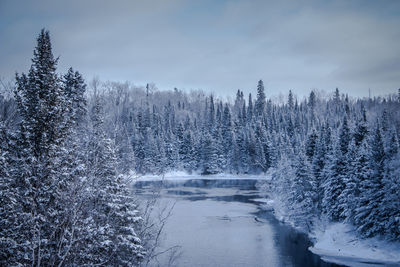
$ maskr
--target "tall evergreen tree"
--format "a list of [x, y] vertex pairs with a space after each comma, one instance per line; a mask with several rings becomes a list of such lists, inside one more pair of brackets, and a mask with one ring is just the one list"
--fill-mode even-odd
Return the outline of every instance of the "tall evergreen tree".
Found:
[[258, 116], [262, 116], [264, 113], [266, 105], [266, 99], [264, 85], [262, 80], [259, 80], [257, 87], [257, 98], [255, 104], [255, 114]]
[[249, 99], [247, 113], [247, 118], [249, 122], [251, 122], [253, 118], [253, 110], [254, 112], [252, 97], [251, 92], [249, 95]]
[[384, 234], [384, 224], [382, 221], [382, 206], [384, 199], [383, 183], [384, 171], [384, 148], [381, 133], [378, 125], [372, 138], [371, 143], [371, 151], [369, 159], [369, 164], [370, 172], [368, 179], [364, 179], [361, 181], [360, 196], [360, 204], [356, 212], [355, 218], [358, 229], [362, 234], [369, 237], [378, 234]]
[[324, 187], [323, 207], [325, 212], [329, 218], [335, 221], [339, 220], [344, 219], [343, 214], [343, 207], [340, 196], [344, 190], [345, 186], [344, 180], [347, 175], [347, 156], [350, 139], [349, 131], [346, 116], [343, 121], [342, 127], [340, 133], [338, 142], [334, 151], [328, 156], [328, 160], [329, 164], [325, 170], [323, 189]]
[[80, 264], [94, 264], [118, 266], [122, 266], [137, 265], [144, 256], [144, 252], [140, 239], [136, 233], [139, 227], [138, 223], [141, 219], [130, 195], [127, 185], [122, 176], [118, 175], [116, 168], [117, 165], [114, 146], [111, 140], [106, 137], [103, 128], [103, 118], [101, 104], [99, 99], [97, 99], [92, 114], [93, 133], [89, 145], [90, 154], [88, 159], [89, 177], [88, 193], [86, 199], [89, 206], [85, 221], [86, 224], [82, 231], [85, 237], [82, 241], [81, 248], [83, 251], [77, 259]]
[[288, 104], [289, 110], [293, 110], [294, 106], [294, 99], [293, 94], [291, 90], [289, 90], [288, 100]]
[[[58, 178], [64, 177], [59, 170], [67, 152], [62, 149], [69, 129], [70, 122], [67, 116], [69, 109], [60, 79], [56, 72], [57, 59], [53, 57], [49, 31], [42, 30], [38, 38], [31, 67], [28, 76], [24, 74], [16, 77], [17, 82], [15, 94], [19, 113], [22, 118], [19, 136], [21, 140], [19, 149], [27, 152], [30, 156], [20, 158], [19, 173], [14, 173], [24, 180], [19, 186], [29, 186], [29, 193], [26, 198], [21, 199], [22, 212], [30, 219], [25, 220], [23, 228], [32, 229], [30, 233], [22, 233], [18, 246], [25, 246], [25, 252], [28, 248], [31, 252], [25, 256], [25, 259], [35, 265], [49, 265], [58, 264], [62, 261], [62, 257], [58, 251], [65, 243], [63, 232], [70, 226], [64, 222], [70, 218], [63, 202], [63, 198], [66, 181]], [[29, 176], [25, 173], [29, 169]]]
[[81, 74], [77, 71], [75, 71], [70, 67], [67, 74], [63, 76], [64, 91], [67, 102], [69, 106], [72, 119], [76, 122], [81, 122], [85, 117], [87, 112], [86, 107], [87, 103], [86, 102], [85, 93], [86, 89], [86, 85]]

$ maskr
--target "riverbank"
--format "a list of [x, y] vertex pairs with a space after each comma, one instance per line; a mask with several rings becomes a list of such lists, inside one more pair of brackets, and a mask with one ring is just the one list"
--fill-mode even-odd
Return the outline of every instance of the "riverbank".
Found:
[[165, 180], [169, 181], [180, 180], [203, 179], [211, 180], [214, 179], [237, 180], [261, 180], [259, 179], [265, 180], [265, 175], [263, 174], [258, 175], [246, 174], [242, 174], [238, 175], [226, 173], [222, 173], [211, 175], [201, 175], [197, 173], [189, 173], [182, 171], [172, 171], [164, 174], [163, 175], [149, 174], [139, 176], [135, 176], [135, 180], [140, 181], [158, 181]]
[[316, 254], [320, 255], [323, 260], [355, 267], [368, 265], [369, 266], [386, 266], [400, 266], [400, 242], [391, 242], [375, 237], [373, 238], [363, 239], [358, 236], [354, 227], [345, 223], [331, 223], [320, 229], [319, 228], [309, 235], [314, 242], [314, 245], [308, 249]]
[[[313, 253], [318, 255], [325, 261], [353, 267], [367, 266], [400, 266], [400, 242], [391, 242], [377, 237], [371, 238], [362, 238], [358, 235], [354, 226], [346, 223], [318, 222], [315, 228], [310, 232], [306, 233], [309, 237], [313, 244], [309, 249]], [[273, 200], [268, 200], [264, 206], [265, 210], [272, 210], [277, 219], [296, 228], [294, 224], [286, 217], [282, 214], [280, 209], [275, 204]], [[296, 229], [304, 233], [304, 229]]]

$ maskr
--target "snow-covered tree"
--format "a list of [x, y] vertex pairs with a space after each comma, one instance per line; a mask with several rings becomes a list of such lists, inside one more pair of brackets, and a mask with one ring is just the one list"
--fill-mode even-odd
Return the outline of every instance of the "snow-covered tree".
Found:
[[255, 112], [257, 116], [261, 116], [264, 112], [266, 105], [266, 99], [264, 85], [262, 80], [259, 80], [257, 87], [257, 98], [255, 104]]
[[92, 116], [93, 133], [90, 139], [89, 148], [88, 166], [89, 171], [88, 176], [88, 193], [86, 196], [87, 202], [90, 208], [86, 211], [85, 226], [83, 230], [85, 238], [81, 240], [80, 248], [84, 251], [78, 259], [79, 264], [94, 264], [118, 266], [125, 266], [138, 265], [144, 255], [144, 251], [140, 239], [136, 233], [141, 219], [128, 189], [128, 185], [122, 176], [116, 171], [117, 161], [115, 154], [115, 148], [111, 139], [107, 138], [103, 129], [103, 121], [101, 103], [99, 98], [95, 104]]
[[375, 132], [371, 140], [371, 150], [368, 164], [370, 169], [367, 179], [363, 179], [361, 182], [360, 191], [360, 201], [356, 213], [355, 218], [358, 229], [364, 236], [373, 236], [377, 234], [384, 234], [384, 224], [382, 216], [383, 203], [384, 199], [384, 192], [383, 190], [384, 186], [383, 182], [384, 174], [384, 156], [385, 158], [383, 143], [379, 125], [377, 125]]

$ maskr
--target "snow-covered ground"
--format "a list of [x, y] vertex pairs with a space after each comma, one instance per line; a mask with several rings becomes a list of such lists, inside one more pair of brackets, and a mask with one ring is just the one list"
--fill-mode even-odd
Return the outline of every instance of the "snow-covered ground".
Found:
[[354, 227], [345, 223], [332, 223], [322, 229], [317, 230], [311, 235], [315, 241], [314, 246], [309, 248], [312, 252], [321, 256], [323, 260], [351, 266], [380, 266], [384, 265], [395, 266], [400, 266], [400, 242], [390, 242], [376, 238], [362, 239], [356, 235]]
[[135, 181], [148, 181], [171, 180], [179, 180], [202, 179], [224, 179], [229, 180], [246, 179], [257, 180], [261, 179], [265, 179], [265, 175], [248, 175], [244, 174], [238, 175], [223, 173], [212, 175], [201, 175], [197, 173], [192, 173], [190, 174], [186, 172], [182, 171], [174, 171], [159, 175], [154, 175], [150, 174], [141, 176], [136, 176]]

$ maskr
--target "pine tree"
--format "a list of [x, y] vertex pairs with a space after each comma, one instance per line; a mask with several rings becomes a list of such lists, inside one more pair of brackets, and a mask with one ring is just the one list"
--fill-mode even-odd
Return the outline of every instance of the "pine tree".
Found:
[[[350, 142], [349, 151], [347, 155], [348, 163], [346, 167], [347, 170], [343, 180], [345, 186], [339, 197], [339, 201], [341, 208], [342, 212], [341, 217], [347, 221], [353, 224], [354, 220], [355, 211], [358, 205], [359, 192], [360, 182], [360, 178], [364, 178], [364, 167], [366, 166], [361, 165], [363, 161], [358, 161], [358, 148], [354, 141]], [[365, 153], [365, 150], [361, 152]]]
[[367, 179], [363, 179], [361, 182], [360, 193], [360, 200], [359, 207], [356, 211], [355, 219], [360, 233], [368, 237], [378, 234], [384, 234], [384, 222], [382, 222], [381, 209], [384, 198], [383, 184], [384, 166], [384, 151], [382, 138], [379, 127], [378, 125], [371, 141], [371, 152], [369, 155], [369, 164], [370, 172]]
[[245, 127], [247, 123], [247, 118], [246, 105], [245, 101], [243, 101], [243, 105], [241, 115], [241, 119], [242, 119], [241, 123], [243, 127]]
[[86, 107], [87, 103], [86, 102], [85, 93], [86, 89], [86, 85], [81, 74], [77, 71], [74, 71], [71, 66], [68, 71], [66, 75], [63, 76], [64, 91], [66, 99], [70, 108], [71, 117], [73, 121], [77, 122], [81, 122], [85, 117], [87, 112]]
[[341, 195], [345, 187], [344, 180], [347, 175], [347, 158], [348, 148], [350, 140], [349, 130], [346, 117], [345, 116], [342, 126], [338, 142], [334, 151], [328, 155], [328, 160], [329, 164], [324, 171], [324, 182], [323, 186], [324, 190], [324, 196], [322, 202], [323, 209], [330, 219], [337, 221], [344, 219], [343, 214], [343, 203], [341, 203], [340, 195]]
[[334, 96], [334, 100], [337, 105], [340, 101], [340, 95], [339, 90], [337, 87], [335, 90]]
[[293, 180], [292, 189], [292, 197], [291, 201], [294, 206], [292, 215], [297, 223], [299, 225], [310, 231], [312, 226], [313, 220], [317, 214], [316, 207], [316, 186], [314, 178], [312, 172], [311, 166], [306, 157], [302, 152], [298, 156], [295, 166], [295, 177]]
[[266, 99], [264, 85], [262, 80], [259, 80], [257, 88], [257, 98], [255, 104], [255, 113], [258, 117], [263, 115], [265, 110], [266, 104]]
[[350, 137], [350, 130], [348, 126], [348, 123], [346, 115], [343, 120], [343, 122], [341, 130], [339, 137], [339, 141], [340, 151], [342, 154], [343, 155], [347, 154], [351, 138]]
[[322, 186], [325, 181], [324, 173], [324, 169], [327, 163], [327, 155], [330, 151], [330, 130], [329, 125], [325, 125], [321, 130], [316, 146], [312, 163], [312, 168], [317, 190], [316, 202], [317, 206], [317, 210], [320, 212], [322, 209], [322, 202], [324, 191]]
[[383, 221], [386, 235], [393, 240], [398, 240], [400, 237], [400, 199], [399, 195], [400, 189], [400, 180], [397, 178], [400, 177], [400, 153], [398, 152], [393, 155], [393, 156], [387, 163], [387, 170], [386, 174], [384, 178], [384, 202], [382, 206], [383, 208], [384, 206]]
[[316, 149], [316, 144], [318, 139], [318, 135], [316, 133], [314, 129], [313, 129], [312, 133], [309, 135], [306, 143], [306, 155], [309, 161], [312, 162]]
[[356, 131], [354, 134], [355, 143], [358, 147], [360, 145], [362, 141], [366, 138], [368, 134], [367, 121], [366, 115], [366, 111], [363, 105], [361, 107], [362, 116], [361, 120], [358, 121], [356, 127]]
[[10, 165], [9, 158], [10, 158], [9, 151], [11, 143], [9, 139], [9, 133], [1, 121], [0, 123], [0, 193], [1, 191], [0, 198], [0, 265], [4, 266], [17, 264], [15, 260], [17, 255], [15, 255], [16, 251], [11, 248], [15, 247], [18, 233], [15, 232], [16, 226], [16, 222], [15, 213], [17, 205], [17, 197], [12, 179], [9, 172]]
[[85, 237], [80, 245], [82, 252], [77, 259], [79, 264], [94, 264], [118, 266], [138, 265], [140, 261], [144, 256], [144, 252], [140, 239], [136, 233], [141, 219], [129, 193], [128, 187], [121, 175], [118, 175], [116, 168], [117, 164], [114, 146], [111, 140], [106, 137], [103, 128], [103, 121], [101, 104], [99, 99], [97, 99], [92, 114], [93, 133], [89, 145], [89, 184], [88, 192], [86, 196], [86, 201], [89, 206], [85, 220], [86, 224], [82, 231]]
[[288, 104], [289, 110], [293, 110], [294, 106], [294, 99], [293, 94], [291, 90], [289, 90], [288, 100]]
[[308, 105], [312, 111], [314, 111], [316, 104], [316, 95], [314, 91], [311, 91], [310, 96], [309, 94]]
[[254, 110], [253, 105], [252, 96], [250, 92], [249, 97], [247, 112], [247, 118], [249, 122], [251, 122], [253, 118], [253, 108]]
[[182, 145], [181, 149], [183, 158], [182, 157], [183, 164], [183, 168], [190, 173], [191, 172], [196, 169], [196, 164], [195, 162], [196, 160], [194, 148], [194, 143], [192, 131], [189, 129], [187, 129], [184, 134]]
[[[50, 39], [48, 31], [42, 30], [38, 38], [31, 67], [28, 76], [24, 74], [16, 76], [17, 81], [15, 95], [19, 113], [22, 118], [19, 136], [19, 149], [30, 155], [27, 157], [23, 156], [19, 159], [20, 164], [16, 167], [20, 170], [13, 174], [24, 181], [17, 186], [29, 188], [29, 192], [20, 204], [24, 207], [22, 213], [29, 218], [24, 223], [23, 229], [31, 229], [31, 233], [20, 233], [23, 244], [19, 244], [26, 251], [29, 246], [31, 251], [24, 259], [36, 265], [59, 264], [64, 256], [57, 252], [64, 243], [64, 233], [69, 226], [65, 221], [71, 219], [63, 203], [64, 190], [67, 181], [63, 180], [60, 166], [67, 153], [63, 147], [69, 128], [70, 122], [67, 116], [69, 109], [59, 77], [56, 73], [57, 60], [53, 57]], [[21, 187], [21, 192], [27, 189]]]
[[218, 166], [218, 152], [215, 141], [211, 135], [207, 133], [205, 133], [201, 143], [202, 143], [201, 154], [201, 158], [202, 166], [201, 173], [204, 175], [215, 174], [219, 172], [220, 170]]
[[269, 140], [265, 127], [262, 126], [260, 122], [258, 122], [255, 131], [255, 136], [257, 144], [256, 149], [257, 147], [257, 159], [256, 157], [255, 162], [259, 168], [261, 166], [261, 170], [265, 172], [271, 167], [273, 163], [274, 157], [270, 140]]
[[209, 110], [208, 115], [209, 115], [208, 122], [209, 129], [213, 129], [211, 128], [214, 127], [215, 121], [215, 108], [213, 95], [211, 95], [210, 98]]
[[234, 163], [233, 157], [234, 151], [233, 147], [234, 143], [234, 139], [232, 126], [231, 113], [228, 105], [226, 103], [225, 105], [222, 117], [221, 141], [222, 148], [222, 152], [225, 157], [225, 160], [226, 164], [225, 169], [231, 169], [233, 166], [233, 161]]
[[[84, 126], [86, 113], [85, 84], [80, 74], [70, 69], [62, 79], [56, 72], [57, 59], [53, 57], [49, 33], [42, 29], [37, 41], [29, 74], [16, 75], [15, 99], [21, 119], [16, 133], [11, 135], [3, 134], [2, 127], [0, 136], [1, 214], [0, 225], [8, 231], [0, 230], [1, 264], [6, 263], [13, 266], [57, 266], [89, 265], [108, 262], [112, 265], [137, 265], [144, 254], [140, 241], [135, 231], [139, 218], [135, 205], [126, 198], [128, 193], [126, 185], [115, 169], [117, 163], [112, 142], [104, 136], [104, 131], [97, 127], [93, 135], [89, 147], [85, 144], [87, 131]], [[101, 118], [97, 116], [93, 125], [101, 125]], [[108, 219], [102, 228], [100, 224], [104, 222], [101, 218]], [[7, 192], [4, 187], [6, 185], [13, 189]], [[106, 250], [113, 253], [100, 253]]]

